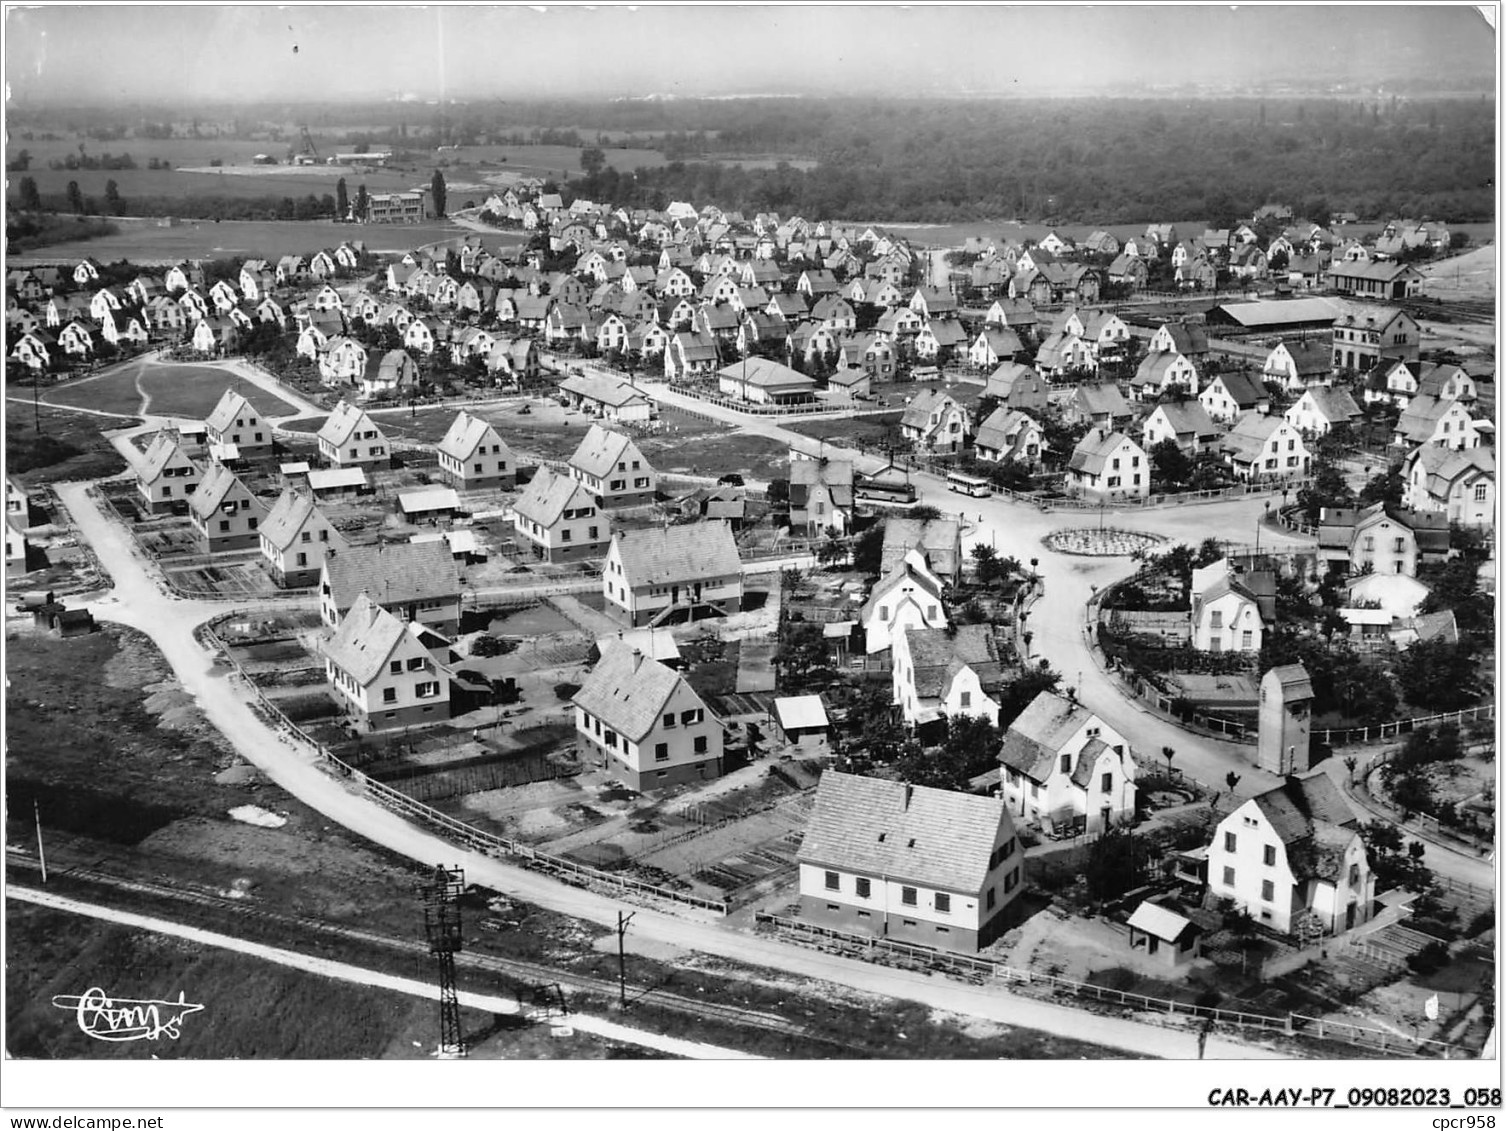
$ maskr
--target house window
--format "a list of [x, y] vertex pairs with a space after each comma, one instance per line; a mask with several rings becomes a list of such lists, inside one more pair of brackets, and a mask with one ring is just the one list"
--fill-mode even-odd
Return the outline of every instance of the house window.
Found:
[[1474, 492], [1474, 501], [1479, 502], [1485, 501], [1487, 496], [1487, 485], [1483, 483], [1475, 485]]
[[229, 532], [231, 523], [227, 520], [221, 520], [219, 523], [219, 529], [221, 533]]
[[1223, 626], [1223, 616], [1222, 611], [1215, 610], [1211, 612], [1210, 627], [1214, 630], [1220, 630]]
[[1231, 867], [1225, 867], [1223, 870], [1223, 883], [1225, 887], [1231, 888], [1235, 886], [1235, 869]]
[[824, 875], [825, 889], [832, 891], [840, 891], [839, 874], [835, 871], [826, 870]]
[[415, 695], [419, 698], [432, 698], [438, 696], [440, 691], [440, 684], [436, 681], [420, 683], [415, 686]]
[[605, 745], [615, 750], [617, 746], [617, 735], [614, 731], [607, 729], [604, 735]]
[[1360, 867], [1358, 863], [1354, 863], [1350, 865], [1349, 874], [1349, 886], [1358, 886], [1360, 881]]
[[935, 896], [935, 911], [942, 913], [950, 913], [950, 894], [937, 892]]
[[1261, 892], [1261, 899], [1265, 902], [1273, 902], [1275, 896], [1274, 885], [1273, 881], [1262, 881]]
[[917, 906], [917, 888], [906, 886], [901, 888], [901, 901], [903, 905], [912, 906]]
[[426, 660], [419, 657], [412, 657], [407, 662], [407, 671], [423, 670], [426, 665]]
[[1224, 837], [1224, 849], [1226, 852], [1233, 853], [1237, 851], [1237, 839], [1235, 834], [1231, 832], [1225, 832]]
[[305, 544], [312, 542], [312, 534], [308, 531], [303, 531], [300, 536], [300, 541]]
[[996, 893], [994, 888], [990, 887], [986, 892], [986, 898], [985, 900], [987, 909], [993, 909], [996, 904]]
[[1005, 878], [1003, 888], [1006, 895], [1010, 892], [1018, 885], [1020, 877], [1020, 869], [1017, 865]]
[[858, 897], [863, 898], [869, 898], [871, 894], [871, 881], [865, 877], [860, 877], [855, 880], [855, 892]]
[[1111, 793], [1113, 788], [1113, 776], [1111, 772], [1107, 772], [1101, 775], [1100, 791], [1104, 793]]
[[1071, 758], [1070, 754], [1063, 754], [1060, 758], [1060, 772], [1065, 773], [1070, 772], [1071, 766]]
[[1263, 848], [1263, 863], [1267, 866], [1274, 866], [1276, 862], [1276, 848], [1272, 845], [1265, 845]]
[[401, 674], [403, 670], [402, 661], [400, 660], [394, 660], [390, 662], [389, 669], [390, 674]]
[[395, 688], [389, 687], [383, 689], [383, 703], [392, 703], [396, 702], [397, 696], [397, 692]]
[[960, 707], [964, 709], [969, 708], [971, 704], [971, 691], [962, 691], [960, 694]]
[[694, 743], [694, 752], [698, 754], [703, 754], [708, 752], [708, 738], [704, 735], [700, 735], [695, 738]]
[[663, 724], [665, 728], [672, 728], [676, 726], [676, 715], [672, 712], [663, 715]]

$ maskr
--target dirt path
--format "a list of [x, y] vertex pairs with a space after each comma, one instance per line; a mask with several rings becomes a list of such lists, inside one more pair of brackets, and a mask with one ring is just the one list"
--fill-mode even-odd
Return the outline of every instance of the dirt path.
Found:
[[[30, 888], [7, 885], [9, 898], [239, 953], [268, 962], [320, 976], [431, 1000], [438, 1000], [438, 986], [370, 969], [302, 954], [166, 920], [88, 903]], [[599, 1017], [572, 1012], [567, 1025], [586, 1033], [678, 1057], [705, 1060], [748, 1060], [763, 1059], [734, 1050], [633, 1029]], [[520, 1011], [516, 1000], [462, 991], [457, 994], [460, 1005], [497, 1014], [515, 1015]], [[200, 1003], [208, 1010], [214, 1007], [213, 1001]]]

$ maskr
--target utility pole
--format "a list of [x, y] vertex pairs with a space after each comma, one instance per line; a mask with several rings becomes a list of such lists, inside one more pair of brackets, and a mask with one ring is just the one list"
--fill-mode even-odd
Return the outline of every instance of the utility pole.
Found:
[[624, 1011], [627, 1007], [625, 969], [625, 934], [628, 926], [636, 912], [625, 914], [619, 910], [618, 917], [617, 933], [619, 946], [619, 978], [620, 1006]]
[[40, 819], [39, 802], [34, 799], [34, 810], [36, 829], [38, 853], [41, 873], [41, 880], [45, 884], [47, 880], [47, 872], [42, 837], [42, 828]]

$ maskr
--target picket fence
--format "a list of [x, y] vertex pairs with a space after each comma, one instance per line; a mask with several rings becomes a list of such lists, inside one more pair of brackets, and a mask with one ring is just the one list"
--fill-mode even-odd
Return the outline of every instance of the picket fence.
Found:
[[494, 858], [514, 857], [525, 866], [553, 874], [565, 882], [584, 887], [602, 886], [703, 909], [725, 916], [730, 911], [727, 902], [707, 899], [583, 865], [467, 824], [376, 780], [341, 759], [286, 717], [278, 706], [268, 699], [235, 659], [215, 628], [230, 618], [248, 615], [242, 609], [218, 616], [201, 627], [200, 634], [209, 648], [219, 652], [253, 693], [260, 707], [268, 714], [272, 723], [291, 737], [311, 748], [326, 765], [361, 789], [375, 801], [399, 815], [432, 828], [458, 844]]

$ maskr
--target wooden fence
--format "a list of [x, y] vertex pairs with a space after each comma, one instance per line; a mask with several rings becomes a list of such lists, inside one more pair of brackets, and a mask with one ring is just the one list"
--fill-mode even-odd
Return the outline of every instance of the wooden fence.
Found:
[[823, 941], [858, 950], [867, 961], [877, 961], [882, 957], [907, 965], [973, 979], [992, 979], [1140, 1011], [1187, 1017], [1277, 1034], [1298, 1035], [1343, 1042], [1397, 1054], [1449, 1058], [1468, 1055], [1467, 1050], [1451, 1043], [1294, 1013], [1278, 1016], [1204, 1006], [1149, 996], [1014, 967], [986, 958], [948, 953], [931, 948], [868, 935], [850, 933], [758, 911], [755, 921], [818, 944]]
[[199, 636], [210, 649], [219, 652], [252, 692], [269, 721], [287, 735], [311, 748], [326, 765], [356, 786], [360, 787], [371, 799], [403, 817], [418, 822], [461, 845], [495, 858], [514, 857], [524, 866], [554, 874], [563, 881], [582, 887], [598, 885], [700, 908], [726, 916], [730, 908], [725, 901], [707, 899], [592, 868], [469, 825], [376, 780], [333, 754], [330, 750], [288, 719], [276, 705], [266, 697], [235, 659], [215, 627], [233, 617], [249, 615], [244, 610], [236, 610], [219, 616], [200, 627]]

